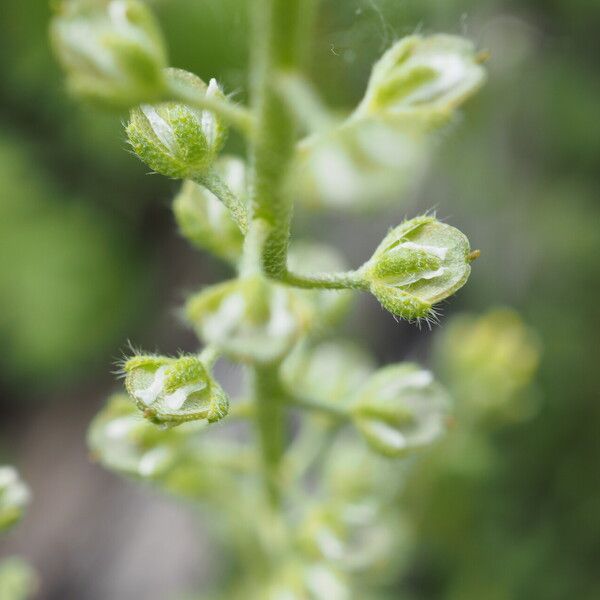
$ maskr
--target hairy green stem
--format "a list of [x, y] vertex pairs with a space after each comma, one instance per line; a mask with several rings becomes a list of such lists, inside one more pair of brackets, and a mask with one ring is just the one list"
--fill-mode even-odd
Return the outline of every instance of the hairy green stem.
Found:
[[202, 350], [198, 356], [199, 360], [202, 362], [206, 369], [211, 370], [216, 362], [219, 358], [221, 354], [219, 350], [215, 346], [209, 345]]
[[306, 38], [305, 31], [312, 2], [308, 0], [256, 0], [253, 46], [254, 51], [252, 76], [254, 109], [256, 114], [256, 127], [251, 146], [253, 191], [252, 198], [253, 217], [263, 219], [269, 228], [262, 252], [262, 268], [268, 276], [279, 279], [286, 271], [290, 225], [292, 209], [290, 196], [286, 188], [286, 178], [294, 152], [296, 136], [296, 127], [294, 115], [277, 91], [277, 78], [281, 72], [295, 71], [300, 63]]
[[[252, 79], [254, 127], [250, 143], [252, 193], [251, 198], [252, 221], [242, 263], [244, 271], [255, 268], [258, 255], [259, 269], [268, 277], [279, 278], [287, 271], [287, 256], [292, 209], [290, 196], [285, 188], [286, 176], [295, 151], [296, 126], [293, 114], [277, 92], [275, 83], [279, 72], [297, 69], [308, 37], [306, 29], [312, 18], [313, 0], [256, 0], [253, 8], [255, 17], [252, 41]], [[252, 370], [252, 396], [256, 404], [256, 426], [260, 442], [266, 488], [273, 507], [280, 503], [279, 469], [284, 446], [284, 417], [277, 367], [254, 366]]]
[[266, 222], [260, 219], [254, 218], [250, 223], [249, 229], [244, 240], [243, 255], [239, 267], [239, 272], [241, 276], [250, 276], [258, 274], [262, 274], [262, 251], [270, 228]]
[[264, 479], [269, 498], [273, 506], [278, 506], [281, 496], [280, 473], [280, 464], [284, 446], [284, 433], [283, 394], [280, 386], [278, 374], [278, 365], [272, 366], [254, 366], [251, 370], [251, 387], [252, 395], [255, 405], [255, 419], [261, 453]]
[[281, 281], [288, 285], [308, 289], [327, 289], [332, 290], [355, 289], [360, 289], [364, 290], [368, 289], [368, 283], [359, 271], [352, 271], [336, 273], [322, 273], [306, 275], [302, 274], [298, 274], [287, 271], [281, 278]]
[[195, 182], [203, 186], [212, 193], [227, 207], [240, 230], [244, 235], [248, 230], [248, 218], [246, 205], [233, 193], [229, 187], [223, 180], [214, 170], [211, 170], [204, 175], [195, 178]]

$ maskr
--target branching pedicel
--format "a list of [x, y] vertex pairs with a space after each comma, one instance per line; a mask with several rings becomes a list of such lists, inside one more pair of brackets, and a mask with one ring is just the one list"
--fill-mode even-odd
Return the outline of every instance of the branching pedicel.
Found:
[[[194, 245], [212, 252], [237, 268], [237, 278], [201, 291], [187, 301], [186, 314], [205, 346], [201, 353], [178, 356], [134, 355], [123, 363], [127, 393], [113, 397], [91, 427], [89, 441], [100, 461], [113, 470], [151, 481], [172, 493], [228, 511], [230, 544], [241, 565], [218, 592], [225, 598], [342, 600], [377, 596], [377, 586], [396, 565], [396, 547], [402, 536], [388, 507], [399, 481], [397, 464], [376, 458], [376, 452], [391, 457], [404, 456], [435, 441], [444, 431], [450, 405], [446, 392], [434, 381], [430, 372], [410, 363], [376, 369], [365, 351], [340, 340], [322, 341], [347, 307], [351, 290], [369, 291], [393, 315], [411, 321], [435, 319], [435, 306], [466, 284], [476, 254], [463, 233], [430, 215], [418, 216], [393, 227], [363, 267], [347, 272], [336, 252], [323, 246], [289, 244], [293, 202], [352, 210], [400, 195], [424, 170], [431, 136], [484, 81], [484, 72], [471, 42], [453, 35], [411, 36], [394, 44], [375, 65], [362, 103], [341, 123], [325, 108], [301, 70], [315, 5], [311, 0], [256, 0], [251, 7], [255, 22], [252, 41], [251, 106], [247, 109], [231, 102], [213, 78], [207, 84], [194, 74], [167, 67], [165, 46], [157, 24], [145, 5], [135, 0], [72, 0], [64, 3], [52, 24], [52, 38], [72, 91], [98, 102], [132, 109], [126, 133], [134, 152], [156, 172], [185, 181], [173, 207], [181, 231]], [[247, 374], [246, 396], [231, 402], [211, 372], [220, 355], [244, 364]], [[256, 431], [257, 445], [236, 443], [217, 420], [249, 419]], [[248, 139], [248, 159], [219, 155], [231, 126]], [[292, 435], [288, 415], [295, 408], [305, 411]], [[355, 431], [365, 438], [367, 447], [355, 438]]]

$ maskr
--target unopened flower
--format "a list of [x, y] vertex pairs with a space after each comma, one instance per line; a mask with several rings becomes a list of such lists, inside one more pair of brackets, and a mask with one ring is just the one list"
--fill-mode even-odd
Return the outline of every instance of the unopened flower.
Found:
[[435, 382], [431, 373], [414, 364], [398, 364], [383, 368], [374, 374], [361, 389], [353, 405], [352, 412], [356, 426], [371, 446], [376, 450], [387, 456], [398, 457], [431, 444], [445, 432], [449, 403], [449, 399], [443, 388]]
[[390, 231], [381, 243], [369, 261], [361, 268], [370, 290], [387, 310], [397, 316], [410, 321], [435, 317], [434, 305], [452, 295], [466, 283], [470, 273], [470, 262], [478, 255], [471, 252], [468, 239], [457, 229], [441, 222], [431, 216], [423, 216], [406, 221]]
[[172, 466], [177, 456], [177, 447], [178, 429], [165, 431], [140, 418], [139, 412], [126, 394], [117, 394], [110, 398], [106, 406], [93, 420], [88, 433], [88, 443], [94, 458], [100, 461], [105, 467], [127, 475], [144, 478], [154, 478], [161, 475]]
[[127, 360], [123, 365], [126, 389], [146, 418], [158, 424], [175, 424], [195, 420], [205, 420], [210, 423], [222, 419], [228, 412], [228, 398], [218, 383], [212, 377], [198, 356], [186, 355], [176, 358], [152, 355], [136, 355]]
[[477, 52], [472, 42], [462, 37], [450, 35], [435, 35], [427, 37], [415, 35], [402, 39], [390, 48], [374, 66], [365, 96], [354, 117], [376, 116], [391, 121], [407, 122], [407, 117], [434, 121], [445, 118], [455, 109], [479, 89], [485, 80], [485, 71], [481, 65]]
[[[164, 102], [157, 104], [143, 104], [131, 110], [130, 119], [126, 131], [130, 145], [141, 160], [156, 172], [169, 177], [180, 179], [191, 179], [203, 176], [213, 164], [224, 144], [227, 133], [227, 128], [223, 121], [213, 112], [193, 107], [177, 102]], [[198, 93], [210, 97], [225, 98], [215, 79], [213, 78], [207, 86], [201, 78], [180, 69], [166, 69], [166, 77], [173, 83], [184, 84]]]
[[128, 107], [143, 102], [153, 102], [165, 92], [164, 69], [167, 65], [165, 45], [160, 29], [152, 13], [144, 3], [137, 0], [114, 0], [93, 2], [89, 0], [64, 0], [60, 6], [58, 15], [52, 20], [51, 29], [52, 43], [59, 60], [67, 74], [69, 86], [73, 92], [88, 99], [117, 107]]
[[191, 298], [186, 305], [187, 316], [201, 338], [208, 344], [214, 345], [222, 351], [235, 359], [247, 362], [270, 363], [282, 358], [305, 331], [311, 317], [310, 308], [299, 294], [294, 290], [257, 276], [230, 281], [211, 287]]

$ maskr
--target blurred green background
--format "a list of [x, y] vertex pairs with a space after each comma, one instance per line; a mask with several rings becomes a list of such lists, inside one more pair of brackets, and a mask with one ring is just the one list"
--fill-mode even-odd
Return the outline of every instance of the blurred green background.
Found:
[[[489, 85], [467, 106], [461, 121], [444, 134], [428, 180], [415, 201], [399, 203], [384, 215], [361, 217], [299, 215], [297, 228], [338, 244], [357, 265], [391, 223], [434, 206], [439, 215], [465, 231], [482, 254], [468, 286], [444, 309], [443, 322], [459, 311], [481, 313], [496, 305], [512, 306], [537, 333], [544, 350], [536, 388], [540, 408], [532, 419], [484, 430], [491, 452], [484, 469], [442, 470], [436, 481], [418, 482], [406, 501], [415, 516], [419, 539], [406, 573], [399, 574], [397, 598], [469, 600], [600, 598], [600, 474], [600, 388], [595, 370], [600, 356], [597, 296], [600, 292], [600, 118], [599, 36], [600, 2], [577, 0], [323, 0], [313, 47], [312, 75], [332, 106], [350, 109], [361, 96], [371, 64], [394, 39], [415, 31], [460, 33], [491, 52]], [[149, 551], [125, 573], [120, 571], [115, 549], [134, 551], [123, 527], [128, 514], [141, 532], [165, 510], [174, 523], [176, 510], [87, 464], [83, 439], [86, 424], [115, 385], [111, 371], [129, 339], [141, 346], [166, 352], [193, 348], [193, 336], [179, 325], [175, 311], [186, 291], [227, 275], [224, 265], [194, 252], [178, 236], [168, 207], [176, 183], [146, 173], [146, 168], [127, 152], [121, 125], [125, 115], [101, 113], [68, 97], [46, 41], [50, 9], [41, 0], [5, 0], [0, 7], [0, 367], [0, 459], [20, 466], [36, 497], [30, 516], [0, 547], [0, 554], [16, 551], [30, 559], [42, 573], [42, 598], [166, 598], [155, 556]], [[172, 64], [221, 81], [242, 100], [245, 96], [249, 0], [158, 0], [153, 2], [168, 38]], [[412, 356], [428, 361], [439, 329], [421, 332], [395, 323], [367, 298], [362, 300], [349, 332], [372, 346], [383, 361]], [[169, 572], [170, 586], [195, 582], [194, 559]], [[174, 557], [195, 556], [191, 542], [169, 532]], [[156, 530], [138, 543], [163, 542], [165, 531]], [[241, 151], [240, 139], [231, 138], [229, 151]], [[146, 588], [134, 587], [143, 571]]]

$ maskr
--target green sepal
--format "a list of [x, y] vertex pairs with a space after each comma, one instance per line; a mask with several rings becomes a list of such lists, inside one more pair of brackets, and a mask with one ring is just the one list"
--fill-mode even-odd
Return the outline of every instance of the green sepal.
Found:
[[372, 257], [361, 269], [371, 292], [389, 312], [408, 321], [435, 318], [434, 305], [452, 295], [467, 282], [470, 272], [471, 251], [468, 239], [457, 229], [441, 222], [432, 216], [421, 216], [404, 222], [390, 231], [378, 247]]
[[[227, 128], [222, 119], [210, 111], [195, 108], [176, 102], [163, 102], [155, 105], [143, 104], [131, 110], [129, 122], [126, 127], [127, 138], [135, 154], [154, 171], [168, 177], [179, 179], [192, 179], [205, 175], [216, 159], [226, 140]], [[183, 70], [169, 68], [164, 71], [170, 86], [184, 84], [192, 89], [199, 95], [212, 96], [225, 98], [214, 78], [208, 86], [198, 77]]]
[[204, 420], [210, 423], [220, 420], [228, 414], [228, 397], [197, 356], [186, 355], [176, 358], [148, 355], [130, 357], [124, 364], [125, 386], [129, 394], [145, 417], [156, 424], [176, 425], [187, 421]]
[[390, 122], [420, 124], [426, 128], [439, 126], [449, 119], [455, 110], [479, 89], [485, 81], [486, 75], [478, 54], [472, 42], [459, 36], [439, 34], [426, 37], [415, 35], [403, 38], [391, 47], [374, 66], [365, 96], [355, 113], [355, 117], [377, 116]]

